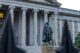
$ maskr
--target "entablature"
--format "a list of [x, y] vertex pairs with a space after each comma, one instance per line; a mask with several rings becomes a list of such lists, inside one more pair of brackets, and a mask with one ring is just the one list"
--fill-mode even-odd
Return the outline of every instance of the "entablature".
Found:
[[37, 9], [41, 11], [45, 11], [54, 12], [52, 13], [57, 12], [59, 13], [57, 14], [63, 15], [76, 17], [76, 16], [80, 17], [80, 11], [74, 10], [63, 8], [55, 7], [51, 5], [44, 5], [36, 3], [28, 2], [16, 1], [0, 1], [0, 5], [15, 6], [16, 7], [22, 8], [33, 9]]
[[22, 9], [22, 7], [32, 9], [45, 10], [52, 12], [57, 11], [58, 11], [58, 8], [56, 7], [46, 5], [42, 5], [34, 3], [26, 2], [14, 1], [0, 1], [0, 4], [3, 5], [8, 5], [9, 7], [9, 5], [17, 7], [21, 7]]
[[63, 8], [59, 8], [59, 14], [64, 15], [76, 17], [76, 16], [79, 17], [80, 17], [80, 11], [76, 10], [69, 9]]
[[76, 17], [72, 17], [68, 16], [59, 15], [57, 19], [59, 20], [63, 20], [74, 21], [80, 22], [80, 18]]

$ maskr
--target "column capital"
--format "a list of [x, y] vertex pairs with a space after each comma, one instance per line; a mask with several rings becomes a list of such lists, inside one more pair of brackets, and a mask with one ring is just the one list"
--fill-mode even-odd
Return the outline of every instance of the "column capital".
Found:
[[9, 9], [15, 9], [17, 7], [13, 6], [9, 6]]
[[44, 13], [49, 13], [49, 11], [45, 10]]
[[60, 14], [58, 12], [54, 11], [54, 14], [56, 15]]
[[39, 10], [38, 9], [34, 9], [33, 12], [39, 12]]
[[1, 3], [0, 5], [0, 9], [2, 7]]
[[21, 8], [21, 10], [23, 10], [27, 11], [29, 9], [27, 8], [23, 8], [25, 7]]

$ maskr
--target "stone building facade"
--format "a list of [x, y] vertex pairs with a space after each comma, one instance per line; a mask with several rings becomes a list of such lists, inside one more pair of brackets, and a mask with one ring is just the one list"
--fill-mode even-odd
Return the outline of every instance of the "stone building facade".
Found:
[[54, 42], [53, 44], [55, 45], [53, 47], [59, 46], [61, 41], [62, 32], [62, 28], [63, 26], [64, 20], [68, 20], [70, 30], [72, 37], [73, 43], [75, 42], [75, 38], [78, 32], [80, 32], [80, 28], [79, 30], [80, 24], [80, 11], [69, 9], [59, 7], [62, 5], [58, 2], [56, 1], [58, 0], [0, 0], [0, 6], [1, 8], [10, 9], [11, 17], [14, 29], [16, 44], [18, 47], [23, 48], [26, 52], [27, 53], [42, 53], [42, 49], [43, 41], [42, 43], [43, 29], [44, 23], [49, 22], [49, 23], [53, 30], [53, 36], [52, 38]]

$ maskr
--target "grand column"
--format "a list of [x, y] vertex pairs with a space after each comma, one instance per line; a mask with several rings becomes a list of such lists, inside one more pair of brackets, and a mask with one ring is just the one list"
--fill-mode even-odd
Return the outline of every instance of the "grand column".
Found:
[[78, 23], [79, 22], [75, 21], [75, 35], [79, 34], [78, 33]]
[[74, 21], [72, 21], [72, 39], [74, 44], [75, 40], [75, 30], [74, 27], [75, 29]]
[[60, 38], [59, 42], [60, 41], [61, 44], [62, 36], [62, 32], [63, 24], [63, 20], [60, 20], [59, 23], [60, 27], [59, 25], [60, 32], [59, 30], [60, 34], [59, 38], [60, 36]]
[[55, 44], [54, 42], [55, 40], [54, 36], [55, 38], [54, 33], [54, 15], [52, 13], [52, 27], [53, 33], [52, 38], [54, 46]]
[[49, 12], [48, 11], [44, 11], [44, 25], [47, 21], [48, 23], [48, 14]]
[[9, 6], [10, 12], [12, 22], [12, 26], [14, 23], [14, 12], [15, 6]]
[[55, 38], [54, 36], [55, 42], [55, 46], [59, 46], [58, 43], [58, 29], [57, 25], [59, 24], [57, 24], [58, 12], [54, 12], [54, 33], [53, 31]]
[[25, 8], [22, 8], [22, 36], [21, 45], [24, 46], [26, 45], [26, 11], [29, 9]]
[[32, 11], [34, 11], [33, 15], [34, 13], [34, 45], [37, 46], [38, 45], [37, 42], [37, 34], [38, 36], [37, 31], [37, 16], [38, 18], [37, 14], [39, 10], [35, 9]]

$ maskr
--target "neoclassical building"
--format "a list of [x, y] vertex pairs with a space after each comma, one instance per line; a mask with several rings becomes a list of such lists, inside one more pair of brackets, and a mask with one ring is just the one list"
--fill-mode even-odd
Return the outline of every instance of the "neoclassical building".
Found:
[[49, 23], [53, 30], [53, 34], [52, 36], [53, 42], [54, 42], [52, 47], [56, 47], [60, 45], [62, 35], [62, 31], [64, 20], [68, 20], [69, 27], [71, 34], [73, 42], [73, 43], [75, 42], [75, 38], [80, 31], [79, 26], [80, 28], [80, 11], [69, 9], [59, 7], [62, 5], [56, 0], [0, 0], [0, 8], [10, 9], [10, 11], [12, 22], [14, 29], [14, 31], [16, 43], [17, 46], [25, 50], [26, 52], [27, 53], [42, 53], [42, 49], [43, 41], [42, 43], [43, 29], [44, 23], [49, 22]]

